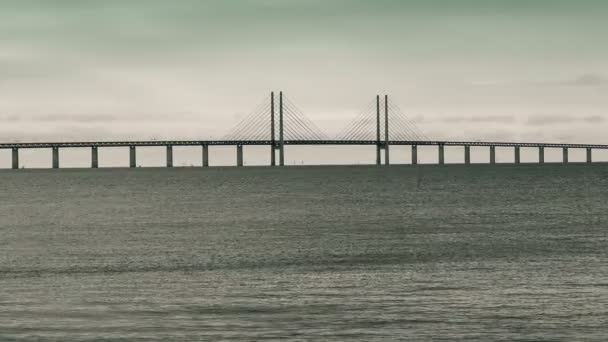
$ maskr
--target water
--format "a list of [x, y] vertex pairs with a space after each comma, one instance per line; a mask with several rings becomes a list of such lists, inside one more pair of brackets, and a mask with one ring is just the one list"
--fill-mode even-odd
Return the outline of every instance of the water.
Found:
[[315, 340], [446, 340], [605, 341], [608, 331], [608, 165], [544, 166], [404, 167], [334, 167], [178, 169], [21, 170], [0, 172], [0, 340], [64, 341]]

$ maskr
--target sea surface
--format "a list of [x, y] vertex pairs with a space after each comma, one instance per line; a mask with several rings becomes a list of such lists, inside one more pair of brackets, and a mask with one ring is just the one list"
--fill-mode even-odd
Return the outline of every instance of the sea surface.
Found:
[[0, 341], [305, 341], [309, 340], [330, 341], [608, 341], [608, 165], [443, 166], [230, 168], [0, 170]]

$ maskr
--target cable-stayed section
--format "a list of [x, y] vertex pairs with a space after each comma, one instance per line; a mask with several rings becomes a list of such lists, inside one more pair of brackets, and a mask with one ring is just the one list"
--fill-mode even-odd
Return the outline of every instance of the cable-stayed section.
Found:
[[229, 131], [223, 138], [224, 140], [243, 141], [273, 141], [273, 143], [280, 144], [282, 132], [282, 141], [324, 141], [329, 140], [328, 136], [291, 101], [280, 92], [278, 94], [272, 93], [270, 100], [266, 99]]
[[250, 114], [246, 116], [222, 138], [226, 140], [243, 141], [247, 141], [270, 140], [271, 138], [270, 130], [271, 108], [270, 102], [265, 98]]
[[225, 135], [222, 139], [234, 141], [270, 141], [274, 144], [280, 144], [282, 135], [282, 141], [327, 141], [364, 142], [377, 141], [379, 145], [388, 143], [385, 141], [431, 141], [414, 122], [406, 116], [401, 108], [386, 97], [378, 97], [374, 100], [367, 103], [359, 113], [335, 138], [331, 139], [290, 100], [280, 91], [278, 94], [272, 93], [270, 99], [266, 98], [248, 115], [244, 118]]
[[350, 141], [386, 141], [386, 122], [387, 116], [389, 128], [388, 133], [390, 141], [426, 141], [430, 140], [417, 126], [414, 122], [407, 117], [399, 106], [384, 98], [383, 101], [379, 96], [376, 100], [370, 101], [348, 125], [336, 136], [335, 140]]
[[318, 141], [329, 140], [329, 137], [292, 102], [287, 98], [283, 96], [283, 116], [284, 136], [284, 140], [313, 141]]
[[409, 119], [398, 105], [390, 101], [388, 102], [389, 118], [389, 128], [390, 126], [389, 137], [390, 140], [408, 141], [428, 141], [430, 140], [422, 130], [417, 126], [415, 122]]
[[337, 134], [335, 140], [353, 141], [372, 140], [376, 140], [377, 131], [376, 112], [376, 101], [370, 101], [348, 125]]

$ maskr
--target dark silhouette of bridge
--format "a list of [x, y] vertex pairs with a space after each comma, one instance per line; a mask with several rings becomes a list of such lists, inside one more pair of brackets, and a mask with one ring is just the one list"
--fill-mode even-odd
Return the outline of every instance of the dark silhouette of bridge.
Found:
[[445, 164], [445, 146], [455, 146], [464, 147], [464, 164], [471, 164], [470, 148], [479, 146], [488, 147], [490, 151], [489, 164], [496, 164], [496, 147], [512, 147], [514, 151], [514, 164], [520, 164], [520, 148], [538, 148], [538, 164], [544, 164], [544, 148], [561, 148], [563, 152], [563, 163], [568, 163], [568, 149], [586, 149], [586, 163], [592, 163], [592, 149], [608, 149], [608, 145], [596, 144], [579, 144], [532, 142], [462, 141], [445, 141], [429, 139], [404, 113], [395, 103], [390, 102], [388, 95], [378, 96], [335, 137], [329, 137], [310, 119], [280, 92], [276, 94], [272, 92], [268, 101], [267, 99], [220, 140], [176, 140], [53, 142], [29, 142], [0, 143], [0, 149], [12, 149], [12, 169], [19, 169], [19, 150], [47, 148], [52, 150], [52, 168], [59, 168], [59, 152], [61, 148], [91, 148], [91, 168], [98, 168], [98, 149], [104, 147], [129, 147], [130, 155], [130, 167], [136, 167], [136, 148], [146, 146], [166, 146], [166, 167], [173, 167], [173, 146], [202, 146], [202, 167], [209, 167], [209, 146], [236, 146], [236, 166], [243, 166], [243, 145], [266, 145], [270, 147], [270, 166], [285, 165], [285, 145], [376, 145], [376, 165], [382, 164], [382, 152], [386, 166], [390, 164], [390, 146], [411, 146], [412, 164], [418, 164], [418, 146], [437, 146], [438, 164]]

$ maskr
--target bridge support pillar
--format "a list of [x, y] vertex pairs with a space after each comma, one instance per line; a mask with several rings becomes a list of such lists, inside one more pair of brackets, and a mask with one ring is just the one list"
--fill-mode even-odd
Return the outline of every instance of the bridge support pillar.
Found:
[[242, 167], [243, 165], [243, 146], [241, 145], [237, 145], [237, 167]]
[[439, 165], [444, 165], [445, 162], [444, 157], [444, 145], [442, 144], [441, 143], [438, 147], [438, 161]]
[[270, 163], [271, 166], [276, 166], [276, 153], [274, 144], [271, 144], [270, 148], [270, 152], [271, 156]]
[[569, 162], [568, 157], [568, 149], [569, 148], [565, 147], [563, 149], [563, 163], [566, 164]]
[[19, 149], [17, 148], [12, 148], [12, 169], [19, 169]]
[[514, 149], [514, 160], [515, 164], [520, 164], [520, 146], [515, 146]]
[[495, 146], [490, 146], [490, 164], [496, 164], [496, 151]]
[[91, 168], [98, 168], [98, 147], [94, 146], [91, 149]]
[[129, 164], [130, 168], [135, 168], [136, 166], [136, 148], [135, 146], [131, 146], [129, 147], [130, 155], [130, 162]]
[[589, 146], [587, 149], [586, 147], [586, 163], [592, 163], [592, 150]]
[[390, 165], [390, 159], [389, 150], [389, 146], [387, 142], [387, 145], [385, 147], [385, 165]]
[[539, 164], [544, 164], [544, 148], [543, 146], [539, 146], [538, 149], [539, 155], [538, 160], [539, 158]]
[[[377, 147], [377, 159], [376, 164], [378, 165], [382, 165], [382, 154], [385, 148], [382, 144], [379, 144]], [[386, 158], [386, 153], [385, 156]], [[385, 163], [386, 165], [386, 160]]]
[[207, 145], [202, 145], [202, 166], [205, 167], [209, 167], [209, 146]]
[[[272, 148], [272, 155], [274, 158], [274, 163], [272, 163], [272, 166], [276, 166], [277, 165], [276, 156], [278, 150], [280, 150], [280, 147], [277, 145], [273, 145]], [[281, 165], [279, 159], [278, 165]]]
[[166, 165], [168, 168], [173, 167], [173, 149], [171, 145], [167, 145], [166, 148]]
[[411, 161], [412, 165], [416, 165], [418, 162], [417, 149], [417, 145], [412, 145], [411, 148]]
[[57, 169], [59, 168], [59, 148], [57, 147], [52, 147], [52, 168]]
[[465, 164], [469, 165], [471, 163], [470, 156], [470, 147], [469, 145], [465, 145], [464, 148], [464, 160]]

